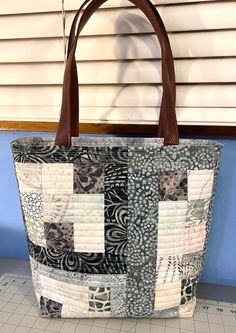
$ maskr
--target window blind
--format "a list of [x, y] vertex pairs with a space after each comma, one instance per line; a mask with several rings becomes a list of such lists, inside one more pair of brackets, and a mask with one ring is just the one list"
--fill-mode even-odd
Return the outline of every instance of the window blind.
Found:
[[[162, 89], [161, 84], [161, 66], [159, 45], [151, 27], [142, 13], [126, 0], [109, 0], [93, 16], [83, 31], [77, 51], [79, 77], [81, 85], [80, 89], [81, 121], [87, 123], [155, 124], [158, 120]], [[177, 88], [177, 117], [180, 125], [203, 125], [236, 126], [236, 1], [192, 0], [152, 0], [162, 17], [169, 35], [175, 61]], [[0, 121], [15, 121], [54, 122], [58, 121], [60, 109], [64, 64], [64, 52], [65, 48], [63, 34], [68, 36], [70, 24], [75, 12], [83, 1], [79, 0], [64, 0], [66, 28], [63, 33], [63, 24], [62, 1], [31, 0], [0, 1]]]

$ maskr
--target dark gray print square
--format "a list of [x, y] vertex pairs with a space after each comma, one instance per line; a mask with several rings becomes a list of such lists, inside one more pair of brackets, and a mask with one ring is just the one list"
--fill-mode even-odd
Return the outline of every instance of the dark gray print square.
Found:
[[104, 193], [104, 168], [102, 164], [90, 163], [88, 164], [74, 164], [73, 185], [74, 193], [77, 194], [89, 194]]
[[159, 172], [159, 200], [162, 201], [170, 201], [187, 200], [187, 172], [183, 171], [165, 171], [167, 172], [162, 171], [164, 172]]

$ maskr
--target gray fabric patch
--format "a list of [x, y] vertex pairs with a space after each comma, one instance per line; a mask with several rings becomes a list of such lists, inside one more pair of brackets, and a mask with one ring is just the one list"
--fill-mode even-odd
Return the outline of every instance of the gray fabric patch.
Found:
[[[143, 317], [152, 315], [154, 306], [155, 288], [156, 275], [157, 239], [158, 200], [158, 176], [153, 175], [152, 163], [150, 159], [145, 164], [145, 168], [142, 168], [142, 162], [146, 158], [145, 154], [130, 149], [128, 153], [129, 158], [128, 185], [128, 213], [129, 217], [128, 221], [127, 232], [128, 243], [127, 250], [128, 255], [127, 258], [127, 306], [128, 316]], [[139, 172], [136, 172], [136, 168], [139, 168]]]

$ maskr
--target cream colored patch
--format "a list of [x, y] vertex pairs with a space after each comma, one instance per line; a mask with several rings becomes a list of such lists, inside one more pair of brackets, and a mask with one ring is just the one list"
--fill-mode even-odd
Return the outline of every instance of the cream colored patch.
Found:
[[163, 201], [159, 203], [159, 214], [157, 242], [158, 246], [157, 251], [158, 256], [168, 256], [182, 255], [184, 248], [184, 239], [183, 237], [186, 220], [187, 208], [187, 201]]
[[196, 304], [196, 298], [194, 298], [189, 302], [185, 304], [181, 305], [180, 304], [179, 311], [180, 318], [191, 318], [193, 315], [195, 310]]
[[93, 194], [85, 195], [81, 194], [67, 195], [47, 195], [47, 194], [43, 196], [44, 209], [43, 207], [43, 221], [49, 223], [90, 223], [91, 219], [97, 223], [104, 223], [104, 194]]
[[54, 164], [42, 164], [42, 188], [43, 194], [73, 194], [73, 164], [68, 163], [56, 163]]
[[177, 255], [179, 256], [167, 256], [161, 257], [157, 256], [156, 273], [156, 281], [158, 284], [171, 283], [181, 281], [181, 275], [180, 268], [182, 260], [182, 255]]
[[184, 253], [190, 253], [197, 252], [203, 250], [206, 237], [206, 226], [207, 225], [203, 224], [199, 226], [185, 228], [185, 232], [184, 236], [185, 246]]
[[156, 284], [155, 299], [155, 310], [162, 310], [178, 306], [181, 304], [181, 281], [176, 282], [162, 284], [158, 283]]
[[40, 193], [42, 190], [42, 164], [32, 163], [21, 163], [15, 162], [15, 166], [18, 183], [20, 192], [35, 192]]
[[214, 170], [210, 170], [207, 169], [203, 170], [192, 170], [188, 171], [188, 200], [192, 200], [210, 198], [212, 194], [214, 178]]
[[104, 223], [93, 223], [93, 219], [91, 217], [91, 222], [89, 223], [78, 223], [74, 224], [74, 244], [75, 252], [82, 252], [105, 253], [105, 236]]
[[40, 301], [41, 289], [40, 279], [40, 275], [38, 269], [36, 269], [37, 265], [37, 262], [30, 256], [29, 255], [31, 269], [32, 277], [32, 282], [34, 289], [38, 302]]
[[49, 278], [43, 275], [40, 276], [41, 290], [41, 295], [56, 302], [63, 304], [62, 313], [63, 317], [70, 317], [74, 316], [75, 307], [78, 313], [89, 313], [89, 289], [88, 287], [71, 284], [58, 281], [54, 279]]

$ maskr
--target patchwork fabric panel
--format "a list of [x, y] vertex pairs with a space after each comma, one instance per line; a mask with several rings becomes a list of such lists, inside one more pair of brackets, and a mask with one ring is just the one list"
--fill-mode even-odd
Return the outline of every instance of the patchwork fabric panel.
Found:
[[157, 318], [188, 317], [192, 316], [196, 305], [196, 290], [203, 263], [212, 214], [214, 192], [222, 146], [216, 142], [195, 140], [181, 140], [179, 146], [163, 146], [163, 139], [123, 138], [73, 138], [71, 148], [54, 146], [54, 138], [27, 138], [14, 141], [12, 147], [29, 250], [33, 284], [42, 316], [50, 318], [117, 317], [148, 317]]

